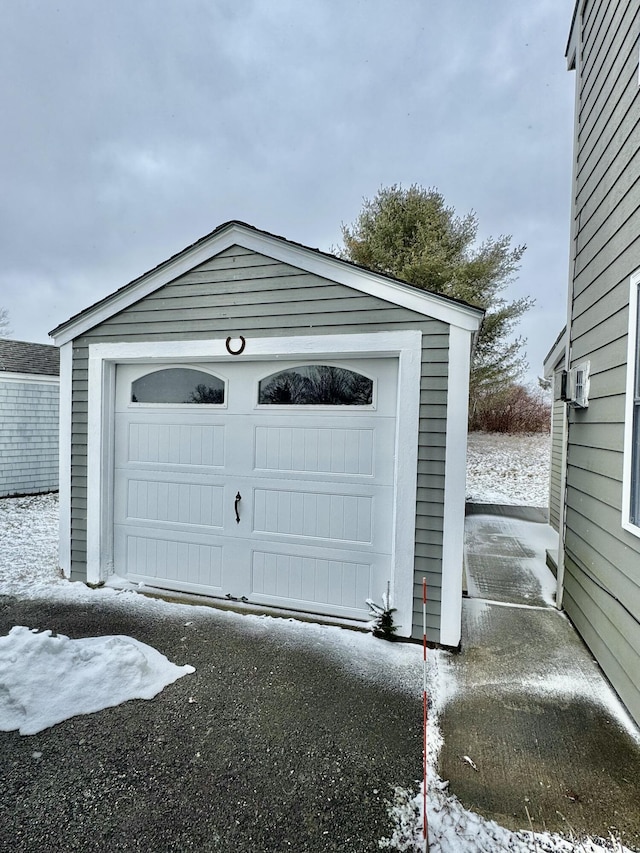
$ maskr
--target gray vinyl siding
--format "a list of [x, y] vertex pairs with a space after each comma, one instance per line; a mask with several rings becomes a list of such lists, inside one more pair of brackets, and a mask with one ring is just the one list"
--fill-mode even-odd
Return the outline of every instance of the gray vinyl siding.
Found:
[[552, 405], [551, 418], [550, 482], [549, 487], [549, 523], [557, 532], [560, 528], [562, 497], [561, 490], [562, 476], [563, 430], [565, 403], [559, 399], [560, 387], [560, 375], [558, 371], [554, 376], [554, 397]]
[[0, 497], [17, 494], [33, 494], [54, 491], [58, 489], [58, 426], [59, 386], [57, 382], [12, 381], [4, 380], [0, 373]]
[[570, 409], [567, 458], [567, 515], [564, 607], [636, 720], [640, 720], [640, 540], [622, 528], [621, 523], [629, 284], [631, 274], [640, 267], [640, 98], [638, 94], [638, 55], [640, 28], [637, 4], [624, 1], [589, 0], [582, 15], [582, 59], [577, 70], [579, 91], [574, 233], [575, 253], [570, 331], [571, 365], [589, 360], [591, 378], [588, 410]]
[[439, 641], [449, 329], [448, 325], [281, 263], [234, 246], [82, 335], [73, 342], [72, 463], [71, 554], [73, 579], [86, 579], [86, 505], [87, 373], [88, 344], [102, 342], [210, 339], [232, 337], [335, 334], [417, 329], [423, 332], [416, 536], [415, 609], [420, 619], [414, 618], [414, 636], [422, 636], [422, 577], [427, 577], [429, 600], [427, 620], [430, 640]]

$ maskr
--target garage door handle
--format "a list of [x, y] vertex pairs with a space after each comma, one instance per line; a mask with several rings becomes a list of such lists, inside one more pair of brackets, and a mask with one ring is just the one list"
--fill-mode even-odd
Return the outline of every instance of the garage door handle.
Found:
[[240, 524], [240, 518], [238, 510], [238, 507], [241, 500], [241, 495], [238, 490], [238, 492], [235, 499], [234, 506], [235, 513], [236, 517], [236, 522]]

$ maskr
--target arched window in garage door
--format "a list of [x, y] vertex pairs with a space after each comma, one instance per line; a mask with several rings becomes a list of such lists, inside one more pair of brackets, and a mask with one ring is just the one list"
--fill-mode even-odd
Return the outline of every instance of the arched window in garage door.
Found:
[[328, 365], [312, 364], [286, 369], [270, 375], [259, 382], [258, 403], [264, 405], [313, 405], [366, 406], [371, 405], [373, 401], [373, 381], [364, 375], [345, 368]]
[[225, 382], [215, 375], [191, 368], [165, 368], [148, 373], [132, 382], [131, 387], [131, 402], [142, 404], [180, 405], [201, 404], [225, 404]]

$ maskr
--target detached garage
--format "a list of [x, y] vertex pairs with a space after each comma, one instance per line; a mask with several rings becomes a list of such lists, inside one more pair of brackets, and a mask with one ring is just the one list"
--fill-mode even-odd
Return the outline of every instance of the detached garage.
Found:
[[113, 574], [153, 587], [245, 601], [250, 604], [358, 621], [370, 619], [367, 598], [380, 602], [389, 582], [399, 636], [422, 635], [422, 578], [427, 577], [429, 639], [451, 647], [459, 645], [463, 540], [468, 379], [471, 345], [482, 318], [481, 310], [385, 277], [238, 222], [230, 222], [51, 332], [61, 353], [61, 565], [71, 579], [99, 583]]

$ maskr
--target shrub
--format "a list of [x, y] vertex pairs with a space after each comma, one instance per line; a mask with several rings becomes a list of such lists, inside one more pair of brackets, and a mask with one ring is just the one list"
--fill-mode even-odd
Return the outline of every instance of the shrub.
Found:
[[529, 388], [520, 384], [511, 384], [501, 389], [477, 393], [471, 403], [469, 417], [469, 430], [505, 433], [526, 433], [549, 432], [551, 407], [548, 397], [541, 388]]

